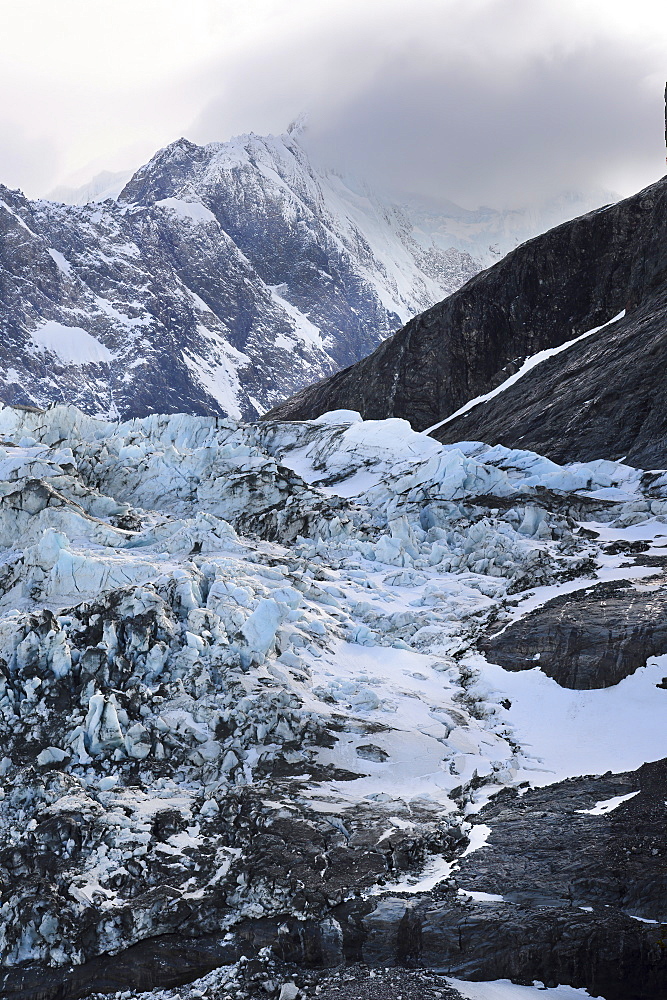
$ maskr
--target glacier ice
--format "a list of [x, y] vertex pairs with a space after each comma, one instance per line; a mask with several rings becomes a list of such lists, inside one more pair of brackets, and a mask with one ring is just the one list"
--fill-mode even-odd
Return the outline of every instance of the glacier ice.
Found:
[[[7, 968], [28, 959], [59, 965], [80, 962], [186, 925], [202, 933], [295, 905], [295, 885], [257, 869], [253, 853], [282, 823], [305, 823], [331, 849], [365, 861], [358, 888], [370, 892], [403, 876], [391, 857], [423, 860], [429, 843], [464, 842], [470, 814], [499, 789], [526, 780], [548, 781], [560, 758], [552, 732], [543, 763], [506, 706], [510, 688], [525, 727], [535, 698], [552, 699], [564, 719], [568, 711], [533, 670], [506, 678], [476, 653], [477, 638], [554, 594], [604, 578], [641, 578], [651, 573], [601, 549], [603, 542], [643, 531], [657, 548], [667, 505], [654, 476], [649, 496], [641, 472], [612, 461], [560, 466], [535, 454], [469, 442], [444, 447], [400, 421], [361, 421], [355, 413], [338, 411], [312, 422], [247, 424], [213, 417], [159, 415], [123, 422], [97, 420], [64, 405], [42, 412], [0, 407], [0, 727], [3, 743], [0, 830], [13, 878], [0, 907], [0, 953]], [[350, 889], [318, 875], [312, 897], [342, 902]], [[633, 681], [639, 700], [652, 697], [643, 673]], [[398, 845], [417, 827], [409, 854]], [[621, 751], [605, 744], [609, 768]], [[15, 879], [35, 865], [35, 879]]]

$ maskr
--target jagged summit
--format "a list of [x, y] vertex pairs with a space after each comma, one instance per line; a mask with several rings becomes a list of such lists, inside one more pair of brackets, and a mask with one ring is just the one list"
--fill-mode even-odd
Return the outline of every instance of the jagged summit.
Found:
[[181, 411], [253, 418], [290, 393], [361, 358], [409, 318], [462, 284], [480, 267], [466, 253], [440, 250], [418, 233], [398, 209], [348, 187], [341, 178], [314, 169], [295, 132], [279, 136], [242, 135], [227, 142], [200, 146], [183, 137], [160, 150], [127, 181], [118, 198], [79, 206], [27, 201], [20, 192], [3, 192], [0, 207], [3, 342], [0, 348], [0, 399], [39, 407], [53, 401], [72, 402], [91, 413], [109, 416]]

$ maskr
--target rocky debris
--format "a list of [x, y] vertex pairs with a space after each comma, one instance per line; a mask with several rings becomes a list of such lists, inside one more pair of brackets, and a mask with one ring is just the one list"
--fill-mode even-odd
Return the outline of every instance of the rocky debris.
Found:
[[480, 642], [479, 647], [491, 661], [509, 670], [523, 670], [537, 667], [564, 687], [586, 689], [612, 686], [645, 664], [648, 658], [667, 652], [667, 591], [664, 587], [638, 591], [626, 583], [603, 584], [557, 597], [491, 637]]
[[388, 969], [369, 969], [363, 966], [349, 966], [344, 970], [323, 978], [319, 984], [321, 990], [316, 995], [323, 1000], [392, 1000], [396, 1000], [400, 996], [404, 1000], [459, 1000], [460, 994], [446, 983], [443, 977], [428, 972], [396, 968]]
[[203, 997], [213, 1000], [278, 1000], [285, 997], [301, 1000], [318, 997], [330, 1000], [394, 1000], [397, 996], [404, 1000], [463, 1000], [462, 994], [447, 983], [446, 977], [425, 971], [398, 968], [378, 969], [359, 964], [349, 965], [339, 970], [315, 969], [308, 970], [289, 966], [270, 956], [262, 954], [261, 958], [246, 959], [212, 972], [183, 987], [161, 988], [149, 992], [140, 992], [135, 989], [85, 995], [87, 1000], [198, 1000]]
[[44, 406], [54, 401], [74, 403], [89, 413], [115, 418], [166, 411], [254, 418], [280, 398], [364, 356], [406, 320], [467, 280], [481, 268], [467, 253], [438, 246], [414, 228], [402, 211], [347, 187], [341, 179], [315, 170], [294, 133], [278, 137], [247, 135], [201, 147], [182, 139], [159, 151], [128, 183], [119, 199], [76, 206], [31, 200], [0, 185], [0, 261], [5, 338], [0, 346], [0, 395], [5, 402]]
[[626, 311], [625, 318], [544, 361], [495, 398], [444, 424], [432, 433], [445, 444], [470, 439], [536, 450], [561, 462], [623, 456], [647, 469], [664, 466], [667, 459], [664, 388], [664, 235], [667, 182], [663, 179], [628, 199], [566, 223], [522, 245], [439, 304], [414, 319], [363, 360], [281, 403], [266, 415], [270, 419], [311, 419], [329, 410], [347, 408], [359, 411], [365, 419], [406, 418], [418, 431], [445, 420], [465, 404], [496, 387], [525, 359], [569, 342]]
[[27, 969], [4, 975], [4, 994], [16, 1000], [84, 997], [87, 982], [106, 993], [129, 985], [135, 990], [176, 985], [218, 963], [228, 966], [203, 983], [204, 995], [217, 996], [216, 985], [225, 984], [220, 994], [245, 997], [277, 996], [293, 983], [300, 996], [388, 997], [391, 984], [412, 996], [457, 997], [445, 981], [420, 967], [475, 980], [511, 979], [554, 986], [565, 981], [611, 1000], [656, 1000], [661, 996], [667, 971], [661, 940], [667, 917], [664, 823], [667, 788], [667, 762], [663, 760], [625, 774], [573, 779], [545, 788], [500, 793], [476, 817], [486, 841], [459, 859], [451, 878], [416, 896], [393, 894], [350, 900], [333, 907], [323, 919], [284, 918], [245, 922], [225, 938], [201, 935], [185, 944], [182, 937], [155, 938], [118, 955], [113, 962], [98, 958], [76, 970], [51, 970], [47, 991], [45, 974]]

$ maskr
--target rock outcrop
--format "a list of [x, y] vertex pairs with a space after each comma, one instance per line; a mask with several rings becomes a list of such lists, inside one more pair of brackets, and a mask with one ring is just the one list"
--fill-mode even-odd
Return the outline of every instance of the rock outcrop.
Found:
[[534, 449], [559, 461], [578, 460], [586, 461], [608, 455], [622, 458], [648, 469], [661, 467], [667, 461], [667, 400], [664, 373], [667, 369], [667, 343], [664, 332], [667, 321], [667, 289], [659, 287], [650, 291], [647, 299], [616, 322], [541, 363], [494, 398], [449, 421], [432, 433], [444, 443], [470, 438], [517, 447]]
[[628, 584], [597, 584], [588, 590], [561, 595], [507, 627], [497, 635], [481, 642], [480, 647], [489, 659], [509, 670], [524, 670], [536, 667], [565, 687], [579, 689], [610, 687], [631, 674], [650, 657], [667, 653], [667, 593], [664, 588], [636, 590]]
[[417, 431], [436, 425], [472, 400], [491, 391], [519, 369], [526, 358], [567, 343], [625, 313], [625, 317], [545, 361], [491, 401], [480, 404], [432, 433], [441, 441], [480, 440], [512, 447], [534, 448], [560, 461], [626, 456], [646, 468], [667, 463], [667, 425], [665, 421], [664, 336], [667, 258], [664, 247], [667, 224], [667, 181], [661, 180], [633, 197], [564, 224], [524, 244], [436, 306], [414, 319], [363, 361], [299, 393], [266, 415], [271, 418], [309, 419], [334, 408], [356, 409], [368, 420], [403, 416]]

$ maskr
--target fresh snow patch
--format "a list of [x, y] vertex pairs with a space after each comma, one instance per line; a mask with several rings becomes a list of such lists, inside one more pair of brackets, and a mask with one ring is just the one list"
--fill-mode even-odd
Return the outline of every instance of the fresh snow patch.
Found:
[[[650, 658], [645, 665], [614, 686], [602, 689], [578, 690], [563, 688], [537, 668], [518, 672], [508, 671], [477, 654], [467, 661], [479, 670], [484, 681], [512, 701], [506, 716], [514, 731], [514, 736], [527, 755], [517, 777], [519, 781], [529, 779], [532, 785], [539, 786], [557, 782], [569, 777], [635, 770], [645, 762], [657, 760], [667, 755], [667, 733], [665, 729], [665, 700], [656, 686], [667, 673], [667, 655]], [[631, 740], [624, 737], [628, 732], [633, 734]]]
[[613, 811], [622, 803], [631, 799], [639, 793], [639, 790], [623, 795], [616, 796], [609, 799], [597, 802], [593, 808], [576, 810], [576, 812], [594, 816], [605, 815]]
[[518, 371], [492, 390], [469, 401], [449, 416], [421, 432], [426, 436], [467, 412], [479, 404], [489, 401], [502, 393], [521, 379], [530, 371], [546, 360], [567, 350], [579, 342], [589, 337], [626, 316], [623, 310], [606, 323], [587, 331], [579, 336], [556, 347], [539, 352], [525, 360], [522, 366]]
[[215, 341], [217, 347], [209, 352], [206, 358], [182, 351], [183, 360], [202, 387], [217, 401], [230, 417], [240, 420], [241, 414], [240, 402], [241, 388], [237, 370], [249, 362], [249, 358], [200, 325], [197, 332]]
[[469, 898], [477, 902], [506, 902], [503, 896], [498, 894], [488, 893], [481, 891], [475, 891], [458, 888], [458, 894]]
[[489, 837], [492, 831], [488, 825], [484, 824], [475, 824], [472, 829], [469, 838], [469, 842], [466, 848], [460, 857], [462, 858], [486, 846]]
[[267, 410], [267, 407], [265, 406], [258, 400], [253, 395], [248, 395], [248, 399], [257, 412], [257, 415], [261, 417]]
[[434, 856], [424, 867], [421, 873], [417, 876], [407, 873], [402, 876], [399, 880], [390, 884], [376, 885], [368, 895], [380, 895], [388, 892], [392, 893], [396, 892], [414, 894], [429, 893], [440, 883], [449, 878], [455, 866], [455, 862], [449, 862], [440, 856]]
[[200, 202], [191, 202], [176, 198], [170, 197], [164, 199], [158, 200], [155, 204], [166, 209], [168, 209], [175, 213], [178, 217], [199, 223], [212, 222], [217, 222], [216, 218], [214, 214]]
[[591, 995], [583, 988], [575, 988], [565, 985], [549, 988], [536, 983], [532, 986], [525, 986], [517, 985], [507, 980], [501, 980], [486, 982], [472, 982], [446, 977], [447, 983], [458, 991], [468, 1000], [580, 1000]]
[[[628, 541], [648, 541], [661, 546], [667, 545], [667, 522], [656, 517], [652, 517], [637, 524], [633, 524], [623, 528], [614, 527], [606, 523], [596, 522], [581, 522], [583, 528], [596, 531], [600, 542], [612, 542], [621, 540]], [[664, 540], [660, 543], [656, 541], [659, 537]]]
[[98, 307], [106, 314], [126, 327], [150, 326], [151, 318], [145, 311], [143, 316], [132, 318], [122, 313], [117, 309], [107, 300], [99, 296], [95, 296], [95, 300]]
[[273, 300], [289, 317], [293, 325], [293, 335], [311, 349], [323, 351], [324, 345], [320, 329], [302, 312], [284, 297], [283, 293], [287, 290], [284, 284], [267, 287]]
[[37, 349], [47, 351], [57, 355], [65, 363], [77, 365], [109, 363], [114, 359], [113, 353], [104, 345], [82, 328], [66, 326], [50, 319], [39, 329], [31, 333], [31, 338]]
[[[480, 772], [490, 773], [493, 761], [504, 761], [510, 768], [512, 751], [508, 743], [470, 719], [467, 726], [454, 726], [450, 713], [458, 708], [453, 696], [457, 691], [436, 668], [434, 658], [409, 649], [362, 645], [340, 641], [331, 644], [331, 650], [316, 658], [303, 652], [313, 676], [313, 692], [304, 699], [306, 707], [321, 713], [331, 704], [334, 713], [346, 710], [358, 718], [381, 724], [383, 731], [374, 733], [371, 741], [385, 756], [381, 763], [357, 754], [357, 746], [369, 740], [353, 735], [341, 734], [334, 748], [321, 748], [317, 758], [323, 765], [332, 765], [362, 775], [355, 779], [323, 784], [328, 792], [355, 802], [377, 793], [379, 780], [384, 793], [407, 802], [419, 797], [429, 798], [450, 810], [449, 793], [474, 766]], [[467, 853], [483, 845], [490, 828], [475, 825]], [[453, 772], [448, 765], [453, 757], [455, 766]]]
[[71, 265], [61, 252], [53, 248], [47, 248], [48, 253], [56, 264], [61, 272], [65, 275], [69, 277], [71, 273]]
[[211, 309], [197, 293], [192, 290], [193, 289], [188, 288], [188, 292], [192, 299], [196, 308], [200, 311], [209, 314], [213, 311]]

